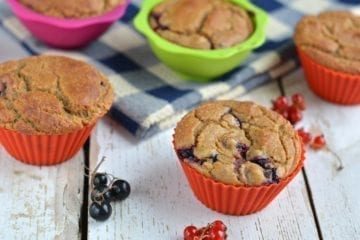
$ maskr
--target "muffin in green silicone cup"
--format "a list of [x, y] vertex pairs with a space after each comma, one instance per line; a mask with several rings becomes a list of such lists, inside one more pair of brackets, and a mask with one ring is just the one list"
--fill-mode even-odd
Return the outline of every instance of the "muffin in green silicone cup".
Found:
[[[267, 21], [267, 14], [261, 9], [246, 0], [238, 0], [226, 1], [239, 8], [245, 10], [249, 17], [253, 28], [251, 34], [239, 43], [228, 47], [227, 46], [213, 49], [195, 48], [190, 47], [176, 43], [177, 36], [171, 36], [175, 41], [171, 41], [161, 36], [154, 30], [154, 26], [151, 25], [150, 20], [154, 9], [165, 0], [144, 0], [140, 10], [134, 21], [135, 28], [146, 37], [152, 50], [157, 58], [183, 78], [187, 80], [206, 82], [214, 79], [228, 72], [241, 64], [245, 60], [252, 50], [262, 45], [265, 40], [265, 33]], [[190, 2], [192, 9], [184, 14], [184, 20], [177, 21], [177, 26], [186, 26], [191, 18], [187, 19], [188, 14], [194, 14], [198, 8], [201, 8], [201, 3], [197, 4], [206, 0], [194, 0]], [[218, 16], [214, 16], [213, 21], [220, 20]], [[203, 4], [207, 8], [210, 4]], [[224, 12], [220, 8], [218, 12]], [[213, 48], [213, 42], [211, 42], [211, 48]], [[226, 36], [223, 34], [220, 38]]]

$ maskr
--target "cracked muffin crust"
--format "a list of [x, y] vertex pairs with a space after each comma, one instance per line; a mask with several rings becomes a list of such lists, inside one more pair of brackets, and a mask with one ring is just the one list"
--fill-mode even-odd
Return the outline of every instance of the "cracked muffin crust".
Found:
[[43, 1], [35, 0], [19, 0], [22, 4], [35, 11], [44, 15], [62, 18], [73, 18], [78, 19], [100, 15], [113, 9], [117, 6], [124, 2], [124, 0], [62, 0], [41, 0]]
[[79, 130], [84, 127], [95, 123], [97, 119], [105, 114], [110, 108], [113, 98], [113, 91], [108, 79], [104, 76], [93, 67], [83, 62], [64, 57], [56, 56], [35, 56], [16, 61], [10, 61], [0, 64], [0, 127], [26, 134], [63, 134], [74, 131]]
[[230, 47], [240, 43], [247, 39], [253, 33], [253, 24], [251, 19], [246, 11], [240, 7], [226, 0], [166, 0], [155, 7], [152, 12], [149, 19], [151, 27], [162, 37], [172, 42], [186, 47], [198, 49], [217, 49]]
[[275, 183], [291, 174], [295, 169], [301, 158], [301, 144], [298, 135], [289, 122], [275, 112], [251, 102], [229, 101], [217, 101], [206, 103], [185, 115], [175, 128], [174, 139], [174, 146], [179, 159], [189, 164], [202, 174], [213, 179], [227, 184], [255, 186]]
[[294, 39], [297, 46], [307, 54], [307, 55], [320, 64], [338, 71], [353, 74], [360, 74], [360, 16], [353, 15], [351, 12], [341, 11], [329, 11], [320, 14], [317, 16], [305, 16], [297, 25], [295, 32]]

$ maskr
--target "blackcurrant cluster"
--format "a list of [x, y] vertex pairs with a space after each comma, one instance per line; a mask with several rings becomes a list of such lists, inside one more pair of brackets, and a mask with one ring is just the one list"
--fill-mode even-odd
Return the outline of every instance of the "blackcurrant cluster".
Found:
[[91, 193], [90, 197], [92, 202], [90, 205], [89, 210], [90, 216], [96, 220], [101, 221], [105, 221], [111, 216], [112, 212], [112, 207], [110, 203], [116, 201], [121, 201], [127, 198], [131, 191], [130, 184], [126, 181], [122, 179], [117, 178], [110, 174], [100, 172], [102, 173], [93, 173], [91, 176]]

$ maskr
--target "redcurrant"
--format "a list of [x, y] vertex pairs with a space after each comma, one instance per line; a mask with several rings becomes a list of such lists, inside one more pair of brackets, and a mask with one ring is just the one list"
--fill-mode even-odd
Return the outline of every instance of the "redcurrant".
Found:
[[227, 229], [224, 223], [220, 220], [218, 220], [214, 221], [211, 225], [213, 230], [214, 229], [223, 231], [227, 231], [225, 230]]
[[201, 240], [204, 240], [204, 236], [206, 233], [206, 229], [207, 228], [203, 227], [199, 229], [198, 229], [195, 234], [195, 236], [198, 237], [194, 239], [199, 240], [197, 239]]
[[280, 96], [274, 101], [273, 102], [273, 110], [274, 110], [278, 112], [283, 112], [287, 110], [288, 106], [288, 101], [286, 97], [284, 96]]
[[187, 226], [184, 230], [184, 240], [194, 240], [195, 235], [196, 237], [197, 228], [195, 226], [191, 225], [189, 226]]
[[217, 220], [212, 223], [198, 229], [194, 226], [193, 225], [187, 226], [184, 230], [184, 240], [224, 240], [227, 238], [226, 231], [227, 227], [226, 226], [222, 221], [218, 220]]
[[302, 119], [302, 115], [301, 111], [297, 108], [293, 106], [291, 106], [288, 110], [288, 119], [291, 123], [292, 124], [294, 125]]
[[295, 93], [297, 94], [292, 95], [292, 100], [293, 106], [294, 106], [301, 110], [305, 110], [306, 107], [303, 95], [299, 93]]
[[208, 233], [211, 240], [218, 239], [224, 239], [226, 235], [224, 231], [222, 230], [211, 228], [210, 228]]
[[315, 137], [314, 137], [313, 141], [310, 145], [310, 147], [316, 150], [323, 149], [321, 148], [325, 147], [326, 143], [324, 136], [325, 135], [320, 134], [322, 135], [319, 135]]
[[306, 144], [310, 143], [312, 139], [312, 137], [310, 133], [305, 131], [303, 128], [301, 128], [297, 130], [298, 135], [299, 135], [302, 140], [303, 143]]
[[289, 116], [287, 111], [283, 111], [285, 112], [280, 113], [284, 118], [288, 120], [288, 118]]

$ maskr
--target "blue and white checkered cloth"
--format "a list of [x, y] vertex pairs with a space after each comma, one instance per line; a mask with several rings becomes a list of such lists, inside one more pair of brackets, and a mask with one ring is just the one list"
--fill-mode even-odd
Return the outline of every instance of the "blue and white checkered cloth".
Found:
[[253, 0], [252, 2], [269, 12], [269, 20], [266, 43], [249, 57], [246, 63], [217, 80], [206, 84], [196, 83], [182, 80], [169, 69], [156, 59], [143, 36], [136, 32], [132, 25], [132, 20], [138, 11], [142, 0], [135, 0], [130, 5], [124, 17], [113, 25], [102, 37], [87, 47], [73, 51], [64, 51], [47, 47], [35, 39], [31, 35], [14, 16], [4, 1], [0, 1], [0, 62], [12, 59], [17, 59], [33, 54], [59, 54], [87, 61], [108, 75], [115, 89], [116, 99], [110, 112], [111, 116], [136, 136], [140, 138], [148, 137], [162, 130], [173, 126], [180, 118], [185, 113], [202, 102], [210, 99], [231, 98], [236, 97], [254, 88], [279, 77], [283, 76], [298, 66], [294, 47], [291, 38], [295, 24], [305, 14], [315, 14], [321, 11], [331, 9], [350, 9], [356, 12], [360, 10], [359, 0], [328, 1], [324, 0]]

